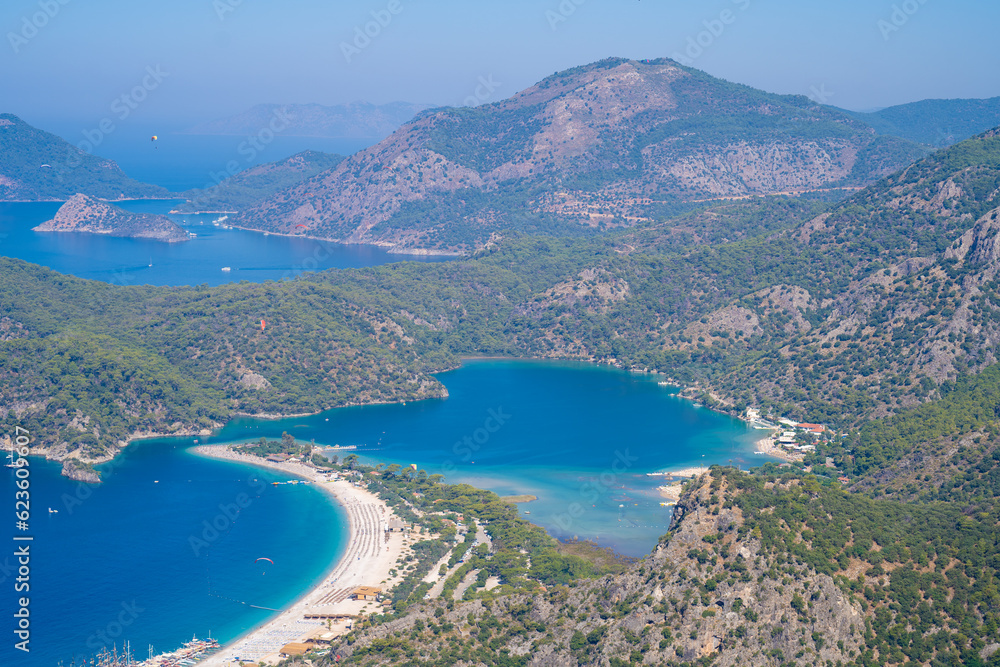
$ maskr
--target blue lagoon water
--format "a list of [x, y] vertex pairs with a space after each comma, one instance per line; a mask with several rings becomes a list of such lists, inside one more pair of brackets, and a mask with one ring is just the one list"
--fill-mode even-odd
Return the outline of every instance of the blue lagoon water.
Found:
[[753, 453], [759, 433], [738, 420], [699, 407], [674, 395], [675, 389], [657, 385], [660, 376], [633, 373], [585, 363], [533, 361], [469, 360], [456, 370], [438, 375], [450, 393], [448, 399], [336, 409], [310, 417], [269, 421], [243, 418], [234, 420], [211, 439], [216, 442], [278, 437], [284, 432], [321, 445], [354, 445], [364, 461], [416, 465], [431, 474], [443, 474], [449, 482], [466, 482], [505, 495], [530, 494], [539, 499], [519, 506], [526, 517], [561, 539], [589, 539], [635, 557], [647, 553], [669, 526], [670, 512], [655, 489], [666, 480], [646, 473], [719, 463], [747, 467], [765, 462]]
[[[196, 632], [229, 641], [286, 606], [333, 565], [347, 537], [343, 512], [318, 490], [306, 485], [268, 485], [287, 476], [232, 463], [199, 458], [187, 450], [195, 443], [188, 437], [148, 440], [132, 444], [105, 472], [105, 483], [91, 487], [59, 477], [59, 466], [32, 458], [32, 655], [16, 655], [9, 640], [0, 646], [0, 664], [52, 665], [92, 654], [106, 642], [130, 641], [137, 654], [144, 655], [149, 644], [162, 651], [174, 648]], [[439, 376], [449, 390], [448, 399], [337, 409], [313, 416], [274, 420], [237, 419], [203, 442], [216, 443], [279, 437], [284, 431], [321, 445], [356, 445], [364, 460], [416, 465], [427, 471], [506, 494], [534, 494], [539, 499], [519, 506], [527, 518], [561, 538], [591, 539], [632, 556], [647, 553], [667, 527], [671, 516], [654, 489], [664, 480], [644, 473], [693, 465], [762, 462], [752, 454], [754, 434], [743, 423], [682, 401], [653, 377], [580, 363], [474, 360]], [[5, 468], [4, 495], [13, 506], [13, 478]], [[10, 599], [13, 580], [9, 570], [0, 569]], [[272, 558], [274, 567], [254, 565], [257, 557]], [[7, 615], [7, 636], [11, 638], [12, 619]]]
[[[13, 618], [5, 613], [0, 665], [51, 666], [92, 656], [105, 645], [129, 642], [139, 658], [151, 643], [157, 651], [172, 650], [195, 633], [229, 641], [270, 617], [320, 578], [338, 557], [346, 539], [345, 515], [323, 493], [307, 485], [268, 485], [286, 476], [227, 462], [204, 459], [190, 453], [191, 437], [137, 442], [105, 469], [105, 483], [90, 487], [59, 476], [59, 466], [32, 458], [31, 654], [13, 650]], [[532, 494], [539, 499], [519, 506], [526, 517], [562, 539], [590, 539], [630, 555], [646, 554], [669, 525], [670, 513], [655, 490], [665, 480], [645, 473], [694, 465], [729, 463], [746, 466], [763, 461], [753, 455], [755, 433], [740, 422], [680, 400], [655, 377], [579, 363], [476, 360], [438, 376], [450, 391], [448, 399], [339, 409], [310, 417], [275, 420], [236, 419], [206, 441], [218, 443], [281, 437], [282, 431], [321, 445], [355, 445], [363, 460], [416, 465], [430, 473], [507, 494]], [[60, 272], [118, 284], [186, 285], [290, 278], [309, 270], [377, 265], [405, 259], [372, 247], [338, 245], [212, 226], [215, 215], [171, 216], [198, 237], [178, 245], [84, 234], [39, 234], [30, 229], [55, 215], [59, 203], [0, 203], [0, 254], [47, 266]], [[204, 152], [184, 162], [165, 145], [152, 157], [133, 156], [145, 179], [175, 189], [204, 185], [203, 170], [230, 150], [229, 139], [200, 144]], [[15, 607], [13, 545], [0, 552], [0, 584], [4, 610]], [[139, 201], [121, 203], [128, 210], [167, 213], [177, 202]], [[13, 509], [14, 487], [10, 469], [3, 469], [2, 494]], [[260, 556], [274, 560], [265, 569], [253, 563]]]

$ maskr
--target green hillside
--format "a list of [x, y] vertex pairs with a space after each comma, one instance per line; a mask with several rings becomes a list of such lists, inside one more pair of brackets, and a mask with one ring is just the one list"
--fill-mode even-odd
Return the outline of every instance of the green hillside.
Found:
[[237, 212], [258, 202], [283, 189], [301, 182], [340, 163], [344, 156], [313, 151], [304, 151], [280, 161], [251, 167], [230, 177], [211, 188], [193, 190], [180, 194], [187, 200], [175, 209], [182, 213], [192, 213], [201, 211], [220, 212]]
[[874, 128], [879, 134], [892, 136], [935, 147], [945, 147], [972, 137], [1000, 124], [1000, 97], [986, 99], [948, 99], [926, 100], [890, 107], [874, 112], [846, 112]]
[[[227, 397], [204, 408], [221, 419], [235, 411], [264, 413], [314, 411], [361, 400], [407, 400], [441, 391], [428, 373], [454, 364], [459, 356], [489, 354], [592, 359], [620, 365], [656, 368], [715, 395], [718, 408], [740, 411], [751, 404], [812, 420], [848, 426], [937, 397], [961, 375], [980, 370], [993, 358], [993, 326], [1000, 298], [989, 247], [1000, 167], [997, 137], [983, 136], [939, 153], [833, 207], [779, 199], [721, 204], [626, 232], [581, 239], [513, 235], [471, 259], [441, 264], [407, 264], [318, 274], [292, 282], [198, 288], [116, 288], [58, 275], [8, 259], [2, 263], [7, 300], [1, 314], [19, 327], [19, 344], [43, 345], [63, 340], [70, 329], [81, 337], [113, 336], [138, 354], [143, 350], [212, 395]], [[109, 448], [141, 413], [143, 426], [185, 423], [193, 412], [169, 419], [172, 402], [148, 400], [139, 393], [136, 410], [102, 402], [103, 418], [116, 422], [95, 429]], [[5, 396], [28, 402], [44, 400], [42, 388], [59, 380], [55, 370], [44, 379], [0, 385]], [[76, 408], [67, 403], [58, 419], [72, 423]], [[266, 333], [258, 331], [261, 318], [271, 323]], [[359, 373], [361, 367], [378, 368], [377, 374]]]
[[148, 198], [167, 198], [170, 193], [162, 187], [139, 182], [126, 176], [115, 162], [88, 154], [57, 136], [32, 127], [13, 114], [0, 114], [0, 201], [25, 200], [64, 200], [78, 193], [109, 200]]
[[[28, 428], [53, 456], [97, 460], [113, 456], [134, 432], [180, 432], [215, 427], [238, 413], [300, 414], [342, 405], [439, 397], [443, 389], [430, 374], [473, 354], [585, 359], [670, 373], [710, 406], [735, 413], [750, 407], [834, 426], [837, 434], [784, 471], [771, 464], [751, 474], [719, 468], [689, 485], [675, 512], [673, 526], [650, 556], [635, 564], [598, 565], [515, 519], [516, 513], [494, 496], [388, 466], [363, 479], [403, 511], [475, 516], [502, 538], [496, 551], [476, 550], [459, 572], [478, 577], [462, 600], [425, 600], [416, 574], [395, 592], [387, 612], [367, 618], [314, 663], [409, 665], [651, 664], [686, 665], [1000, 665], [997, 577], [1000, 566], [1000, 439], [1000, 338], [1000, 137], [992, 131], [934, 154], [838, 203], [772, 198], [705, 203], [676, 215], [599, 236], [562, 237], [507, 233], [467, 259], [433, 264], [407, 263], [306, 275], [291, 281], [206, 287], [118, 287], [61, 275], [17, 260], [0, 259], [0, 402], [5, 429]], [[419, 546], [420, 571], [454, 547], [431, 540]], [[488, 576], [500, 577], [501, 587], [485, 591]]]

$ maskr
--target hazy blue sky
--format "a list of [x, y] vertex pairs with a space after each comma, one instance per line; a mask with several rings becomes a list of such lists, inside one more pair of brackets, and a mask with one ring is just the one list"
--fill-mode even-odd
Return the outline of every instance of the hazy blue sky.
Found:
[[[988, 97], [1000, 95], [1000, 53], [994, 32], [1000, 23], [1000, 4], [983, 0], [716, 0], [701, 2], [670, 0], [327, 0], [197, 0], [145, 1], [127, 0], [5, 0], [0, 7], [4, 44], [0, 45], [0, 111], [15, 112], [34, 124], [79, 122], [83, 126], [122, 112], [121, 96], [144, 84], [126, 122], [188, 124], [235, 113], [259, 102], [312, 102], [331, 104], [360, 100], [380, 103], [397, 100], [457, 105], [473, 93], [481, 76], [497, 82], [496, 97], [505, 97], [558, 70], [607, 57], [654, 58], [686, 53], [692, 39], [703, 42], [691, 64], [714, 75], [774, 92], [823, 95], [829, 104], [862, 110], [933, 97]], [[369, 25], [370, 43], [345, 57], [343, 44], [354, 45], [356, 30], [375, 20], [372, 11], [388, 25]]]

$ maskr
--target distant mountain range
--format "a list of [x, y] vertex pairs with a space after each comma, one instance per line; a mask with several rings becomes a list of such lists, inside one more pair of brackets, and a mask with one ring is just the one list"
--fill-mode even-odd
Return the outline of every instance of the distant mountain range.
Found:
[[450, 108], [425, 111], [378, 144], [349, 157], [346, 161], [241, 213], [236, 223], [243, 227], [287, 233], [298, 230], [307, 235], [349, 242], [373, 242], [395, 245], [398, 251], [423, 249], [473, 251], [504, 230], [574, 234], [661, 217], [682, 205], [712, 200], [774, 194], [799, 194], [862, 187], [924, 156], [929, 149], [906, 139], [883, 135], [850, 114], [799, 96], [781, 96], [724, 81], [669, 60], [641, 61], [610, 59], [558, 73], [504, 101], [472, 108]]
[[287, 123], [280, 133], [285, 136], [298, 136], [363, 139], [383, 139], [430, 105], [400, 102], [378, 105], [362, 102], [354, 102], [330, 107], [318, 104], [259, 104], [240, 114], [200, 124], [188, 130], [187, 134], [233, 135], [256, 135], [262, 128], [269, 127], [279, 112], [282, 121]]
[[[252, 167], [214, 188], [187, 192], [179, 211], [215, 210], [241, 213], [235, 223], [241, 227], [344, 241], [391, 245], [398, 252], [471, 252], [508, 231], [578, 235], [665, 218], [711, 201], [770, 195], [802, 195], [835, 200], [929, 153], [1000, 124], [1000, 97], [982, 100], [925, 100], [865, 114], [819, 105], [804, 97], [775, 95], [721, 80], [669, 60], [639, 61], [611, 59], [558, 73], [504, 101], [478, 107], [431, 109], [419, 104], [259, 105], [240, 115], [196, 126], [191, 133], [250, 135], [269, 125], [280, 111], [285, 134], [386, 139], [348, 158], [310, 151], [271, 164]], [[79, 192], [107, 200], [169, 197], [167, 189], [132, 180], [112, 161], [96, 157], [9, 114], [0, 114], [0, 200], [63, 200]]]
[[947, 146], [969, 138], [1000, 125], [1000, 97], [985, 99], [940, 99], [926, 100], [890, 107], [872, 113], [846, 112], [857, 119], [868, 124], [880, 134], [894, 136], [930, 146], [939, 147]]
[[114, 161], [94, 156], [52, 134], [33, 127], [13, 114], [0, 114], [0, 201], [36, 200], [64, 200], [80, 192], [99, 198], [111, 200], [168, 197], [170, 193], [166, 189], [129, 178]]

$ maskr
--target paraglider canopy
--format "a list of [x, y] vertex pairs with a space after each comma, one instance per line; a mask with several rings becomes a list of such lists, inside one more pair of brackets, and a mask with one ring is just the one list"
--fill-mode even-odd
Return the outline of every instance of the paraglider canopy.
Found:
[[266, 561], [273, 565], [273, 561], [269, 558], [263, 557], [255, 559], [255, 563], [257, 563], [261, 561]]
[[151, 138], [151, 141], [156, 141], [158, 140], [158, 136], [157, 135], [153, 135]]

